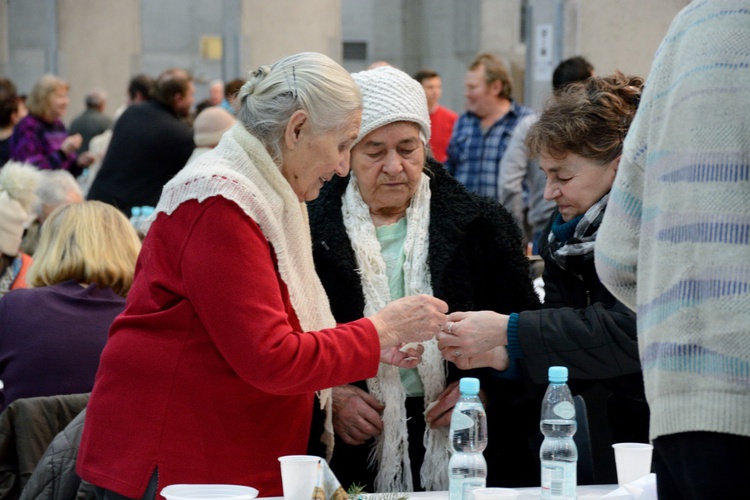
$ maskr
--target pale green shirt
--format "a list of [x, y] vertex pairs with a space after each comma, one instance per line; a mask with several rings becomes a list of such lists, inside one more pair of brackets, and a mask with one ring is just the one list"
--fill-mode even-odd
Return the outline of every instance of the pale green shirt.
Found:
[[[386, 265], [386, 272], [389, 282], [389, 288], [391, 300], [395, 300], [405, 296], [404, 274], [403, 270], [405, 261], [404, 244], [407, 226], [406, 217], [393, 224], [376, 228], [376, 235], [381, 247], [381, 252]], [[412, 369], [399, 368], [402, 383], [408, 396], [424, 396], [424, 389], [420, 377], [416, 368]]]

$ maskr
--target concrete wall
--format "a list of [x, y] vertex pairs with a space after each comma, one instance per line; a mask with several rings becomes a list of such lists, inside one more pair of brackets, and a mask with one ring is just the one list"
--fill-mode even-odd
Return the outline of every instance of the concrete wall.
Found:
[[665, 35], [673, 18], [691, 0], [586, 0], [579, 2], [580, 28], [579, 33], [581, 50], [594, 65], [598, 74], [608, 74], [618, 69], [625, 73], [647, 77], [654, 54]]
[[[459, 111], [463, 109], [463, 79], [467, 66], [477, 53], [487, 51], [502, 56], [510, 68], [514, 83], [514, 95], [523, 102], [527, 43], [521, 39], [522, 8], [526, 2], [564, 3], [565, 30], [560, 57], [581, 53], [591, 60], [601, 75], [617, 69], [646, 76], [654, 54], [673, 17], [690, 0], [469, 0], [0, 0], [0, 75], [12, 78], [22, 92], [28, 92], [36, 79], [45, 72], [57, 73], [71, 84], [71, 105], [67, 117], [68, 121], [83, 109], [83, 95], [93, 86], [103, 87], [109, 94], [108, 112], [112, 112], [124, 102], [128, 78], [141, 71], [155, 76], [169, 66], [181, 66], [191, 71], [196, 79], [197, 101], [205, 98], [210, 80], [245, 77], [250, 70], [291, 53], [310, 50], [322, 52], [342, 62], [342, 41], [367, 42], [367, 61], [343, 61], [349, 71], [363, 70], [371, 61], [384, 59], [412, 74], [422, 67], [432, 67], [443, 76], [444, 94], [443, 103]], [[219, 37], [223, 44], [220, 59], [202, 58], [200, 48], [203, 37]]]
[[[84, 94], [93, 87], [101, 87], [110, 94], [106, 112], [111, 114], [126, 101], [127, 82], [134, 74], [143, 73], [155, 76], [168, 67], [177, 66], [190, 70], [196, 83], [196, 102], [206, 97], [210, 80], [244, 78], [251, 69], [285, 55], [302, 51], [319, 51], [341, 61], [341, 33], [340, 0], [0, 0], [0, 76], [11, 77], [22, 93], [28, 93], [36, 80], [44, 73], [55, 73], [70, 84], [71, 102], [64, 121], [69, 122], [84, 109]], [[222, 44], [220, 58], [205, 57], [201, 50], [201, 42], [207, 37], [218, 37]]]
[[140, 70], [141, 41], [139, 0], [58, 0], [57, 7], [58, 39], [57, 44], [57, 74], [70, 83], [70, 105], [65, 119], [68, 123], [85, 108], [84, 103], [85, 94], [92, 88], [104, 88], [109, 95], [105, 112], [110, 115], [120, 106], [126, 102], [128, 79]]
[[306, 51], [323, 53], [340, 62], [342, 57], [341, 50], [341, 0], [273, 0], [242, 0], [241, 31], [243, 39], [243, 51], [241, 59], [243, 70], [243, 78], [251, 70], [262, 64], [268, 64], [286, 55]]

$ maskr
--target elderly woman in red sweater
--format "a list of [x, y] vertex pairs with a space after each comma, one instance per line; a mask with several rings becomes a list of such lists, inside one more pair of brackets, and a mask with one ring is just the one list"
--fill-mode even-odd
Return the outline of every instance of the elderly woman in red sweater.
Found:
[[[305, 453], [315, 391], [376, 375], [379, 360], [405, 367], [415, 367], [422, 352], [411, 349], [401, 352], [402, 343], [429, 340], [445, 326], [446, 303], [424, 294], [391, 303], [369, 317], [337, 326], [314, 266], [305, 201], [314, 199], [326, 181], [349, 172], [349, 149], [358, 135], [363, 100], [355, 82], [341, 66], [322, 54], [302, 53], [259, 68], [239, 92], [238, 124], [225, 133], [219, 145], [187, 165], [164, 189], [138, 261], [135, 279], [124, 313], [114, 321], [89, 403], [78, 463], [79, 476], [98, 487], [103, 498], [155, 498], [159, 487], [183, 482], [244, 484], [259, 488], [262, 497], [282, 494], [278, 456]], [[330, 421], [323, 438], [332, 440]], [[329, 404], [328, 391], [323, 391], [322, 402]]]

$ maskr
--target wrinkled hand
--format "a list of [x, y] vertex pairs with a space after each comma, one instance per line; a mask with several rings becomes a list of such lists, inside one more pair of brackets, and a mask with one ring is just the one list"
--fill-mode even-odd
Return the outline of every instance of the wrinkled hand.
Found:
[[420, 344], [415, 348], [410, 348], [405, 351], [400, 351], [403, 344], [398, 346], [381, 349], [381, 353], [380, 362], [397, 366], [401, 368], [415, 368], [421, 361], [422, 355], [424, 351], [424, 346]]
[[65, 154], [69, 156], [80, 148], [82, 144], [82, 136], [79, 134], [74, 134], [66, 137], [63, 141], [60, 148]]
[[425, 415], [425, 419], [429, 426], [434, 429], [449, 426], [453, 409], [460, 396], [459, 382], [455, 381], [447, 386], [443, 392], [436, 398], [437, 404], [430, 409]]
[[438, 347], [443, 351], [452, 348], [454, 353], [459, 353], [459, 357], [464, 356], [473, 357], [487, 352], [496, 347], [507, 345], [507, 326], [509, 316], [503, 315], [490, 311], [474, 311], [470, 312], [455, 312], [448, 315], [447, 319], [450, 324], [445, 330], [438, 335]]
[[507, 350], [505, 346], [499, 346], [476, 356], [464, 356], [462, 352], [460, 356], [455, 356], [456, 350], [452, 346], [441, 351], [444, 359], [453, 362], [459, 369], [466, 370], [475, 368], [490, 367], [502, 371], [506, 370], [509, 366], [510, 362]]
[[420, 342], [431, 339], [439, 333], [441, 329], [445, 327], [448, 307], [444, 301], [428, 295], [419, 295], [402, 298], [391, 302], [370, 318], [377, 330], [380, 338], [381, 348], [392, 347], [403, 343]]
[[332, 388], [333, 424], [335, 433], [346, 443], [350, 445], [359, 445], [364, 443], [369, 439], [378, 435], [383, 431], [383, 422], [380, 414], [384, 408], [372, 395], [353, 385], [345, 385]]

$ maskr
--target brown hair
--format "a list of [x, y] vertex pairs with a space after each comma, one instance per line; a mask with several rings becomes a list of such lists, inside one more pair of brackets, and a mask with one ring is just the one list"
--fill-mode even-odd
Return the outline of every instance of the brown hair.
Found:
[[11, 80], [4, 78], [0, 78], [0, 128], [4, 128], [10, 126], [12, 122], [13, 113], [17, 113], [19, 105], [19, 97], [15, 86]]
[[159, 75], [154, 85], [153, 96], [155, 100], [170, 107], [174, 105], [176, 95], [180, 94], [184, 96], [187, 93], [190, 82], [192, 82], [192, 76], [185, 70], [178, 68], [169, 68]]
[[420, 70], [414, 75], [414, 79], [421, 83], [425, 80], [433, 78], [440, 77], [440, 75], [433, 69], [426, 68]]
[[532, 156], [537, 157], [542, 154], [561, 159], [572, 153], [595, 161], [603, 165], [617, 158], [622, 153], [622, 144], [637, 109], [644, 82], [640, 77], [626, 76], [619, 72], [607, 77], [593, 77], [583, 82], [572, 83], [557, 92], [527, 134], [526, 144]]
[[484, 79], [488, 86], [496, 81], [502, 82], [502, 88], [499, 97], [501, 98], [510, 99], [512, 95], [512, 83], [507, 69], [503, 62], [497, 57], [488, 53], [483, 53], [478, 55], [468, 68], [473, 71], [481, 66], [484, 70]]

